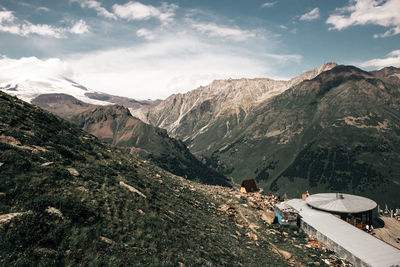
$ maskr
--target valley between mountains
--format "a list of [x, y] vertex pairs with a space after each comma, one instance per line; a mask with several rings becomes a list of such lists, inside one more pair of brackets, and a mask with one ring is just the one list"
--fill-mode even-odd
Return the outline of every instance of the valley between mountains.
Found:
[[239, 183], [245, 179], [254, 179], [267, 191], [286, 193], [291, 197], [298, 196], [307, 190], [314, 193], [336, 191], [360, 194], [374, 199], [381, 204], [398, 205], [400, 198], [398, 194], [400, 187], [400, 119], [400, 70], [396, 68], [385, 68], [379, 71], [367, 72], [352, 66], [346, 66], [329, 63], [319, 68], [301, 75], [289, 81], [274, 81], [267, 79], [248, 79], [216, 81], [209, 85], [184, 94], [173, 95], [152, 108], [142, 107], [131, 112], [153, 125], [167, 129], [171, 136], [185, 141], [190, 150], [205, 164], [214, 168]]
[[318, 68], [304, 73], [288, 81], [278, 81], [265, 78], [219, 80], [184, 94], [172, 95], [164, 100], [142, 101], [95, 92], [68, 79], [43, 77], [38, 81], [20, 79], [1, 86], [4, 91], [25, 99], [74, 123], [83, 129], [132, 154], [149, 159], [166, 170], [189, 179], [216, 185], [240, 184], [242, 180], [253, 179], [267, 192], [286, 194], [290, 197], [298, 196], [307, 190], [314, 193], [321, 192], [338, 191], [363, 195], [372, 198], [382, 205], [396, 206], [400, 201], [397, 193], [400, 189], [400, 132], [399, 117], [400, 69], [390, 67], [377, 71], [367, 72], [355, 67], [327, 63]]
[[261, 195], [246, 195], [227, 187], [200, 184], [172, 174], [147, 161], [131, 155], [124, 150], [103, 142], [72, 124], [36, 106], [29, 104], [0, 91], [0, 260], [0, 265], [13, 266], [133, 266], [303, 266], [312, 264], [343, 263], [334, 254], [323, 247], [317, 246], [302, 232], [295, 228], [281, 228], [271, 223], [272, 207], [277, 198]]
[[[265, 78], [220, 80], [186, 93], [172, 95], [164, 100], [138, 100], [96, 92], [65, 77], [23, 77], [0, 84], [0, 175], [1, 220], [0, 229], [0, 264], [17, 265], [79, 265], [192, 266], [301, 266], [345, 263], [323, 247], [310, 245], [314, 242], [296, 228], [280, 228], [273, 224], [273, 206], [279, 196], [298, 197], [307, 190], [312, 193], [327, 192], [351, 193], [372, 198], [379, 204], [394, 208], [400, 205], [400, 69], [391, 67], [369, 72], [350, 66], [329, 63], [287, 81], [277, 81]], [[253, 178], [264, 193], [248, 194], [237, 192], [240, 182]]]

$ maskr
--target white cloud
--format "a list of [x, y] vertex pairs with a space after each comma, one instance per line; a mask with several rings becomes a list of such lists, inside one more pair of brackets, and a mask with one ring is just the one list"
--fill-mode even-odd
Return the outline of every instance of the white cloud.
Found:
[[151, 5], [146, 5], [139, 2], [130, 1], [123, 5], [115, 4], [114, 3], [113, 8], [114, 14], [121, 18], [126, 19], [129, 21], [134, 20], [147, 20], [151, 18], [156, 18], [160, 20], [163, 24], [167, 24], [173, 21], [173, 17], [175, 16], [175, 10], [179, 7], [174, 4], [163, 3], [160, 7], [155, 7]]
[[62, 28], [58, 28], [51, 25], [43, 24], [33, 24], [29, 22], [26, 22], [20, 25], [19, 26], [19, 30], [18, 35], [26, 36], [31, 34], [35, 34], [43, 36], [48, 36], [57, 38], [61, 38], [64, 31], [64, 29]]
[[134, 1], [130, 1], [122, 5], [118, 4], [114, 4], [112, 7], [112, 13], [103, 7], [99, 1], [91, 0], [70, 0], [70, 2], [75, 2], [80, 4], [81, 8], [89, 8], [95, 10], [99, 16], [102, 16], [107, 18], [114, 19], [120, 18], [125, 19], [129, 21], [136, 20], [147, 20], [151, 18], [156, 18], [160, 20], [164, 25], [172, 22], [175, 15], [175, 10], [179, 7], [174, 4], [169, 4], [164, 2], [160, 7], [156, 7], [151, 5], [147, 5], [139, 2]]
[[301, 55], [291, 54], [265, 54], [265, 57], [268, 58], [276, 60], [276, 62], [283, 64], [289, 62], [301, 63], [302, 57]]
[[45, 79], [51, 77], [69, 77], [73, 76], [73, 72], [71, 66], [57, 58], [53, 58], [45, 60], [41, 60], [35, 57], [25, 57], [18, 59], [13, 59], [5, 57], [0, 57], [0, 83], [7, 82], [14, 80], [36, 80]]
[[69, 30], [70, 33], [75, 34], [83, 34], [89, 32], [89, 27], [84, 20], [81, 19], [72, 26]]
[[[16, 79], [26, 79], [43, 81], [47, 78], [63, 76], [74, 80], [91, 89], [117, 95], [124, 95], [139, 99], [155, 98], [165, 98], [174, 93], [183, 93], [202, 85], [207, 85], [216, 79], [270, 77], [274, 77], [270, 74], [276, 72], [276, 66], [283, 66], [297, 64], [301, 61], [301, 57], [297, 55], [278, 55], [265, 53], [266, 46], [263, 45], [261, 50], [254, 49], [250, 51], [236, 42], [210, 42], [210, 39], [192, 35], [178, 31], [176, 33], [157, 37], [156, 41], [150, 41], [123, 48], [116, 48], [66, 56], [61, 59], [54, 59], [42, 60], [35, 58], [12, 59], [0, 58], [0, 83]], [[141, 31], [142, 35], [147, 31]]]
[[116, 15], [110, 12], [103, 7], [102, 6], [100, 2], [93, 0], [70, 0], [70, 2], [76, 2], [80, 4], [81, 8], [89, 8], [95, 10], [99, 16], [102, 16], [106, 18], [113, 19], [117, 19]]
[[319, 8], [317, 8], [319, 7], [315, 8], [308, 12], [304, 14], [300, 17], [300, 20], [307, 21], [309, 21], [317, 19], [320, 17]]
[[36, 11], [41, 12], [39, 11], [48, 12], [51, 10], [49, 8], [45, 7], [41, 6], [43, 7], [40, 7], [36, 8]]
[[18, 3], [17, 4], [24, 7], [30, 8], [33, 6], [31, 4], [26, 2], [18, 1]]
[[73, 68], [75, 75], [73, 79], [92, 89], [118, 95], [123, 95], [141, 99], [167, 97], [173, 93], [183, 93], [202, 85], [206, 85], [215, 79], [264, 77], [275, 70], [276, 64], [298, 62], [301, 58], [295, 55], [284, 55], [280, 56], [271, 54], [266, 55], [255, 52], [249, 52], [246, 48], [221, 46], [221, 44], [212, 44], [197, 37], [180, 34], [177, 34], [165, 37], [161, 37], [156, 41], [125, 48], [119, 48], [71, 56], [65, 59]]
[[33, 24], [30, 22], [25, 20], [21, 22], [13, 15], [13, 12], [6, 10], [2, 10], [4, 11], [0, 11], [0, 32], [6, 32], [17, 35], [23, 36], [27, 36], [33, 34], [42, 36], [46, 36], [56, 38], [61, 38], [65, 36], [65, 33], [79, 34], [83, 34], [89, 31], [87, 24], [82, 20], [73, 25], [69, 28], [64, 28], [46, 24]]
[[277, 3], [275, 2], [266, 2], [262, 4], [261, 7], [264, 8], [268, 8], [272, 7]]
[[137, 29], [136, 34], [137, 36], [143, 38], [147, 40], [154, 40], [156, 36], [153, 32], [144, 28], [142, 28], [138, 30]]
[[230, 27], [226, 26], [218, 25], [214, 23], [197, 23], [195, 22], [191, 24], [193, 28], [202, 33], [208, 34], [209, 36], [226, 38], [238, 41], [242, 41], [247, 40], [251, 38], [255, 38], [257, 36], [255, 32], [247, 30], [243, 30], [237, 27]]
[[400, 67], [400, 50], [395, 50], [387, 54], [385, 58], [379, 58], [373, 59], [363, 62], [358, 66], [362, 67], [372, 67], [381, 68], [390, 66], [399, 67]]
[[395, 50], [391, 52], [387, 55], [390, 56], [395, 56], [400, 57], [400, 50]]
[[0, 23], [7, 22], [11, 22], [15, 20], [15, 15], [14, 17], [13, 12], [7, 10], [4, 10], [0, 11]]
[[351, 0], [349, 6], [336, 9], [336, 12], [328, 17], [326, 23], [332, 25], [329, 30], [340, 30], [345, 29], [351, 26], [360, 25], [377, 25], [389, 28], [387, 31], [382, 34], [374, 34], [374, 38], [391, 36], [400, 34], [400, 0], [389, 0], [385, 1], [381, 0]]

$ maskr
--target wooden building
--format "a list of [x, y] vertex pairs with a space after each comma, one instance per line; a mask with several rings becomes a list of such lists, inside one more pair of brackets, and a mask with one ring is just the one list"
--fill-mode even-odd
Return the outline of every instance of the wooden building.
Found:
[[240, 191], [244, 193], [247, 193], [256, 192], [260, 190], [258, 189], [254, 179], [248, 179], [250, 180], [245, 180], [242, 182]]

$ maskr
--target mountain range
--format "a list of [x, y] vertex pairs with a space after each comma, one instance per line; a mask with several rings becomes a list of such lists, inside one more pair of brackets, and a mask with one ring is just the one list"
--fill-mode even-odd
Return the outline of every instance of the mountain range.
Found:
[[400, 133], [399, 114], [400, 70], [396, 68], [385, 68], [379, 71], [367, 72], [352, 66], [346, 66], [329, 63], [319, 68], [288, 81], [275, 81], [268, 79], [247, 79], [216, 81], [209, 85], [184, 94], [173, 95], [152, 108], [143, 107], [132, 111], [133, 114], [156, 126], [164, 128], [174, 137], [185, 141], [191, 151], [206, 164], [229, 176], [238, 183], [246, 179], [254, 178], [265, 190], [287, 194], [291, 197], [298, 196], [307, 190], [313, 193], [331, 191], [338, 191], [359, 194], [372, 198], [382, 204], [386, 203], [395, 206], [400, 203], [397, 193], [400, 189]]
[[213, 169], [202, 164], [197, 158], [193, 156], [184, 143], [168, 136], [165, 130], [144, 123], [130, 114], [128, 107], [132, 110], [144, 106], [150, 107], [158, 104], [161, 100], [137, 100], [93, 91], [65, 77], [39, 75], [34, 77], [21, 75], [19, 78], [0, 84], [0, 89], [5, 92], [36, 105], [75, 123], [85, 130], [114, 145], [124, 148], [130, 153], [153, 161], [163, 168], [177, 175], [205, 183], [229, 186], [230, 182], [226, 177]]
[[[184, 94], [175, 94], [162, 101], [139, 101], [91, 91], [87, 88], [78, 94], [66, 90], [50, 91], [44, 87], [30, 101], [71, 121], [84, 129], [136, 155], [147, 157], [167, 170], [194, 180], [226, 185], [227, 180], [224, 175], [238, 185], [244, 180], [253, 178], [266, 191], [275, 192], [293, 197], [298, 196], [308, 190], [313, 193], [330, 191], [352, 193], [370, 197], [381, 204], [398, 205], [400, 200], [397, 194], [400, 188], [399, 104], [400, 70], [392, 67], [377, 71], [367, 72], [355, 67], [327, 63], [320, 67], [287, 81], [277, 81], [263, 78], [219, 80]], [[24, 84], [2, 83], [3, 91], [22, 95]], [[112, 102], [123, 105], [119, 107], [105, 106]]]
[[[0, 263], [6, 266], [66, 266], [79, 265], [102, 266], [195, 266], [199, 265], [224, 266], [240, 265], [251, 266], [295, 266], [313, 263], [320, 265], [329, 259], [337, 262], [332, 254], [320, 248], [308, 248], [306, 235], [293, 229], [282, 229], [275, 225], [266, 223], [261, 215], [267, 212], [238, 192], [226, 187], [199, 184], [172, 174], [145, 160], [139, 159], [118, 148], [104, 142], [74, 125], [36, 106], [29, 104], [0, 91]], [[266, 198], [261, 203], [269, 203]]]

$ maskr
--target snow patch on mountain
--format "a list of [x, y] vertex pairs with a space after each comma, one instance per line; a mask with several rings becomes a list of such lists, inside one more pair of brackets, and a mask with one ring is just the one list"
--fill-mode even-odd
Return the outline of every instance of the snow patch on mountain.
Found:
[[35, 57], [30, 57], [18, 59], [12, 59], [4, 57], [0, 61], [0, 90], [17, 97], [27, 102], [30, 102], [39, 95], [46, 94], [61, 93], [70, 95], [86, 103], [98, 105], [110, 105], [111, 103], [105, 101], [95, 100], [90, 98], [85, 95], [87, 93], [94, 93], [95, 91], [89, 89], [72, 80], [73, 74], [72, 68], [67, 64], [58, 59], [41, 60]]

